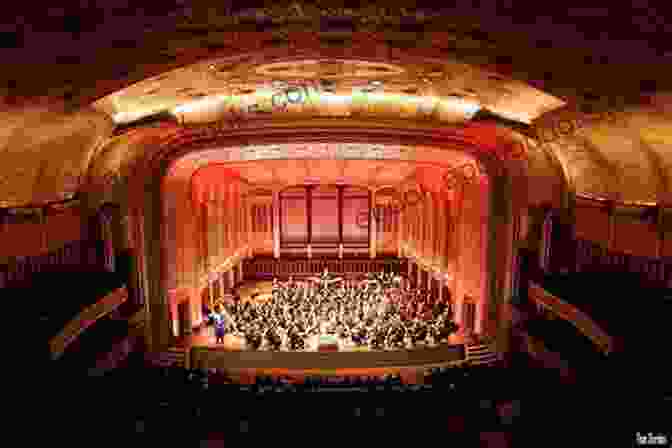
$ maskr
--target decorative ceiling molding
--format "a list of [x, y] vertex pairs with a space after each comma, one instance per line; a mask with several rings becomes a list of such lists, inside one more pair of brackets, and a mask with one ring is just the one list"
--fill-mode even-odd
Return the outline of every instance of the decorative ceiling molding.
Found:
[[[486, 71], [460, 63], [421, 59], [393, 64], [379, 58], [371, 60], [326, 58], [317, 49], [313, 59], [298, 59], [294, 56], [279, 60], [267, 54], [260, 54], [255, 58], [240, 64], [240, 59], [211, 59], [145, 80], [98, 100], [94, 106], [113, 116], [116, 122], [124, 125], [158, 114], [173, 114], [179, 122], [186, 125], [219, 121], [231, 122], [284, 114], [312, 116], [363, 116], [377, 118], [431, 119], [440, 122], [459, 122], [469, 119], [482, 107], [507, 119], [526, 123], [546, 111], [562, 106], [564, 102], [521, 82], [499, 76], [493, 81], [494, 76]], [[269, 64], [263, 60], [275, 60]]]
[[17, 124], [4, 138], [0, 137], [0, 207], [16, 207], [31, 204], [38, 206], [73, 199], [83, 184], [89, 164], [95, 153], [105, 139], [111, 135], [113, 128], [113, 123], [107, 115], [91, 109], [86, 109], [73, 113], [50, 111], [26, 111]]

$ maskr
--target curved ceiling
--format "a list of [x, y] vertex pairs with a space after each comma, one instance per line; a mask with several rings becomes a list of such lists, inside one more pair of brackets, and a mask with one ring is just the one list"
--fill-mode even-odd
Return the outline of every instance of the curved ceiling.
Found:
[[562, 166], [574, 192], [582, 196], [628, 204], [647, 205], [672, 205], [672, 114], [660, 107], [648, 106], [612, 113], [600, 120], [581, 120], [581, 115], [573, 111], [559, 111], [544, 117], [539, 127], [549, 132], [539, 132], [543, 137], [537, 144], [554, 154]]
[[428, 191], [438, 192], [447, 190], [443, 179], [449, 172], [466, 169], [478, 176], [484, 175], [475, 159], [462, 151], [424, 146], [412, 146], [350, 142], [346, 143], [302, 143], [259, 145], [211, 149], [189, 154], [175, 161], [171, 171], [183, 178], [191, 177], [191, 181], [200, 185], [200, 190], [204, 190], [203, 185], [221, 182], [223, 173], [242, 179], [254, 188], [265, 190], [282, 188], [286, 186], [308, 184], [332, 184], [357, 185], [375, 189], [392, 186], [397, 187], [406, 183], [418, 184]]
[[456, 122], [466, 120], [482, 109], [506, 119], [528, 124], [542, 114], [564, 105], [563, 101], [521, 82], [466, 64], [426, 60], [422, 63], [388, 63], [351, 59], [321, 58], [312, 59], [282, 58], [275, 61], [262, 54], [242, 58], [205, 60], [143, 81], [96, 101], [92, 106], [111, 115], [117, 124], [127, 124], [158, 113], [171, 113], [182, 122], [203, 122], [212, 121], [233, 115], [257, 115], [281, 113], [293, 108], [292, 112], [309, 115], [350, 115], [361, 103], [368, 107], [368, 112], [382, 117], [398, 115], [415, 116], [423, 106], [426, 110], [421, 115], [437, 115], [438, 121]]
[[72, 198], [80, 189], [86, 180], [85, 175], [97, 149], [101, 147], [112, 132], [114, 125], [110, 117], [98, 111], [85, 109], [70, 113], [51, 107], [38, 107], [15, 111], [6, 111], [0, 114], [0, 122], [4, 123], [0, 128], [0, 207], [40, 206], [49, 203], [58, 202]]
[[[276, 118], [292, 120], [318, 116], [340, 119], [362, 109], [362, 94], [366, 99], [370, 122], [392, 119], [419, 120], [433, 126], [453, 126], [482, 118], [480, 112], [487, 111], [493, 119], [517, 129], [519, 124], [552, 129], [553, 138], [527, 142], [530, 183], [540, 186], [529, 192], [532, 198], [542, 188], [557, 191], [557, 174], [562, 173], [577, 194], [629, 203], [672, 204], [671, 98], [664, 93], [670, 86], [672, 63], [638, 61], [634, 72], [623, 55], [608, 57], [589, 45], [566, 46], [560, 37], [547, 45], [538, 45], [546, 36], [513, 30], [506, 32], [477, 15], [470, 19], [444, 11], [422, 22], [421, 31], [406, 32], [388, 18], [399, 14], [366, 8], [358, 12], [351, 32], [321, 31], [321, 11], [303, 10], [310, 23], [295, 31], [291, 20], [283, 16], [278, 29], [261, 32], [240, 32], [229, 15], [213, 14], [206, 0], [174, 20], [173, 24], [115, 52], [97, 49], [86, 65], [85, 49], [71, 49], [78, 63], [66, 64], [50, 60], [48, 52], [26, 52], [0, 76], [7, 80], [0, 129], [0, 207], [37, 205], [70, 197], [83, 186], [84, 178], [123, 173], [145, 150], [146, 136], [177, 132], [175, 126], [133, 129], [121, 137], [110, 137], [114, 127], [166, 111], [181, 120], [200, 122], [227, 119], [227, 113], [235, 117], [261, 117], [277, 91], [310, 79], [317, 93], [306, 106], [297, 107], [288, 93]], [[584, 105], [598, 102], [597, 109], [614, 108], [613, 121], [584, 120]], [[656, 104], [639, 105], [641, 91], [656, 92]], [[65, 103], [67, 107], [26, 106], [37, 97], [46, 100], [40, 104]], [[132, 28], [115, 27], [131, 35]]]

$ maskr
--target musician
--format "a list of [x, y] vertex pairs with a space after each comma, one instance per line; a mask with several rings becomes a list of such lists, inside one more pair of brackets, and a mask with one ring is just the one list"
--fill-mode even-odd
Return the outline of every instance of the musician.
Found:
[[233, 325], [233, 319], [226, 312], [221, 305], [218, 304], [216, 307], [215, 312], [210, 315], [211, 320], [215, 323], [215, 329], [216, 343], [223, 343], [225, 333], [228, 327]]

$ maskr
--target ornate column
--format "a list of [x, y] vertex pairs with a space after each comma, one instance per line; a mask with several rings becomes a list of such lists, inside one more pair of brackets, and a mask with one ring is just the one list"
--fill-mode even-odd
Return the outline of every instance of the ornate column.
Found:
[[232, 256], [235, 250], [235, 213], [236, 213], [234, 201], [234, 194], [233, 184], [229, 184], [227, 187], [227, 195], [226, 206], [228, 211], [227, 216], [227, 248], [226, 259]]
[[239, 270], [238, 268], [239, 275], [238, 282], [241, 283], [244, 281], [243, 265], [243, 261], [242, 256], [239, 260], [238, 266]]
[[242, 246], [242, 211], [241, 207], [242, 203], [241, 198], [241, 185], [237, 183], [234, 204], [236, 214], [235, 225], [235, 230], [236, 244], [234, 252], [239, 251]]
[[493, 166], [488, 167], [489, 196], [488, 262], [487, 305], [488, 320], [487, 325], [487, 333], [496, 337], [499, 352], [504, 354], [509, 352], [512, 321], [511, 297], [515, 228], [514, 223], [527, 208], [527, 180], [523, 166], [511, 162], [506, 168]]
[[344, 186], [337, 186], [338, 195], [337, 198], [338, 230], [338, 238], [339, 242], [338, 253], [338, 258], [341, 259], [343, 258], [343, 194]]
[[452, 204], [452, 209], [453, 231], [451, 236], [452, 260], [452, 282], [451, 289], [453, 293], [454, 303], [454, 317], [457, 324], [462, 328], [463, 326], [463, 303], [462, 272], [461, 257], [463, 256], [462, 243], [464, 236], [464, 226], [462, 220], [463, 209], [464, 183], [460, 182], [455, 186], [454, 193], [455, 199]]
[[432, 193], [428, 191], [425, 195], [423, 202], [425, 206], [425, 223], [424, 221], [425, 234], [424, 251], [427, 263], [431, 263], [434, 257], [433, 242], [435, 231], [433, 224], [434, 222], [434, 215], [433, 198]]
[[237, 221], [238, 231], [237, 230], [238, 239], [237, 237], [238, 245], [236, 250], [239, 251], [243, 247], [245, 238], [244, 237], [244, 219], [243, 196], [243, 189], [242, 184], [238, 186], [237, 203]]
[[451, 232], [451, 220], [449, 206], [450, 208], [450, 203], [445, 194], [443, 194], [441, 202], [442, 212], [442, 217], [440, 225], [442, 230], [442, 237], [440, 246], [441, 254], [441, 263], [447, 272], [448, 271], [449, 263], [449, 244]]
[[252, 256], [252, 240], [253, 236], [252, 231], [252, 198], [248, 190], [247, 199], [245, 205], [245, 218], [246, 226], [247, 241], [246, 243], [249, 248], [247, 256]]
[[431, 211], [428, 202], [428, 193], [426, 192], [422, 198], [422, 212], [420, 226], [421, 224], [421, 233], [422, 237], [421, 242], [421, 251], [423, 259], [427, 260], [431, 259], [430, 246], [430, 226], [431, 222], [430, 215]]
[[231, 249], [228, 255], [229, 258], [234, 254], [238, 247], [238, 241], [239, 237], [238, 230], [238, 215], [239, 211], [237, 207], [237, 185], [232, 183], [231, 187], [230, 200], [230, 204], [231, 216], [230, 220], [231, 236]]
[[479, 228], [480, 252], [479, 261], [481, 265], [479, 295], [476, 299], [476, 310], [474, 331], [478, 334], [483, 334], [487, 331], [488, 323], [488, 269], [487, 265], [489, 225], [489, 203], [490, 198], [489, 185], [487, 177], [483, 176], [479, 179], [478, 186], [482, 200], [479, 202], [480, 216]]
[[421, 256], [422, 248], [422, 240], [421, 227], [420, 225], [422, 217], [422, 208], [420, 203], [418, 202], [413, 208], [414, 215], [413, 220], [413, 240], [414, 256], [417, 258]]
[[140, 292], [144, 295], [145, 315], [146, 320], [145, 329], [145, 340], [148, 351], [158, 351], [170, 345], [173, 341], [172, 326], [169, 311], [168, 290], [163, 273], [166, 261], [166, 252], [161, 235], [166, 233], [161, 221], [164, 197], [162, 193], [161, 180], [165, 171], [149, 176], [138, 175], [130, 177], [129, 184], [129, 206], [134, 245], [138, 258], [138, 269]]
[[272, 224], [273, 240], [273, 248], [274, 258], [279, 259], [281, 254], [280, 249], [280, 225], [279, 227], [280, 219], [280, 201], [279, 190], [274, 189], [272, 194], [272, 198], [273, 220]]
[[375, 190], [370, 190], [369, 211], [369, 242], [370, 258], [375, 259], [377, 255], [377, 231], [376, 214], [374, 211], [376, 196]]
[[231, 208], [228, 185], [222, 185], [220, 193], [221, 195], [221, 204], [223, 213], [221, 222], [222, 226], [221, 232], [223, 237], [222, 244], [222, 259], [226, 259], [229, 255], [230, 251], [230, 230]]
[[307, 232], [308, 241], [307, 248], [307, 255], [309, 259], [312, 258], [312, 233], [313, 235], [312, 226], [312, 215], [313, 217], [312, 208], [312, 196], [313, 186], [306, 186], [306, 194], [307, 200], [306, 204]]
[[217, 249], [218, 257], [218, 266], [226, 259], [226, 253], [225, 249], [226, 245], [226, 211], [225, 194], [222, 186], [218, 186], [216, 193], [216, 202], [218, 210], [217, 213], [217, 241], [218, 251]]
[[[243, 204], [242, 209], [243, 213], [244, 235], [244, 242], [246, 246], [250, 246], [250, 215], [249, 204], [250, 200], [249, 193], [248, 189], [246, 189], [245, 194], [243, 198]], [[247, 254], [244, 255], [247, 256]]]
[[206, 214], [205, 229], [207, 246], [207, 252], [208, 256], [206, 273], [208, 276], [216, 265], [218, 252], [218, 248], [216, 236], [217, 216], [216, 189], [214, 187], [208, 191], [208, 196], [206, 204]]
[[441, 247], [441, 243], [443, 235], [442, 225], [443, 223], [442, 217], [441, 202], [441, 193], [435, 193], [434, 196], [433, 206], [435, 210], [434, 215], [433, 228], [434, 226], [433, 251], [433, 264], [441, 266], [441, 258], [442, 254]]

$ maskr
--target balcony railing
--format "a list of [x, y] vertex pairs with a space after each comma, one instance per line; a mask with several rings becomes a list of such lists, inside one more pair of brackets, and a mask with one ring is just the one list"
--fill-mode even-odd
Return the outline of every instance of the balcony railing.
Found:
[[613, 338], [609, 335], [587, 315], [576, 307], [560, 299], [547, 291], [535, 283], [531, 283], [528, 292], [528, 297], [532, 303], [573, 324], [580, 332], [591, 340], [603, 353], [608, 354], [612, 352], [615, 344]]
[[66, 324], [62, 331], [50, 340], [49, 342], [52, 359], [56, 359], [60, 357], [68, 346], [83, 332], [101, 318], [108, 315], [117, 309], [128, 300], [128, 292], [125, 286], [115, 290], [103, 298], [92, 305], [86, 308]]

